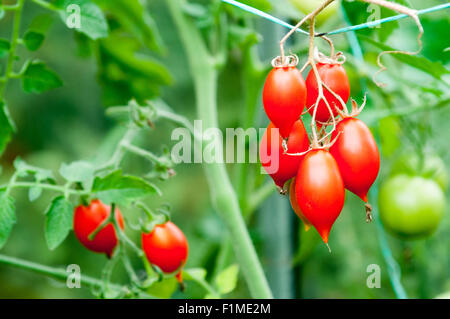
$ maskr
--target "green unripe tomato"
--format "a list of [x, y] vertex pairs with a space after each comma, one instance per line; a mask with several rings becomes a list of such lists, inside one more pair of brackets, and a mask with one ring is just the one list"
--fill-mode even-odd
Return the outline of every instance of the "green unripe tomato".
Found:
[[[318, 8], [323, 2], [323, 0], [290, 0], [293, 6], [306, 15]], [[316, 19], [316, 23], [320, 25], [321, 24], [326, 21], [331, 17], [337, 14], [337, 10], [340, 4], [339, 1], [335, 1], [330, 4], [321, 12], [317, 15]]]
[[444, 163], [440, 157], [436, 155], [427, 155], [424, 159], [423, 167], [421, 169], [419, 166], [419, 159], [417, 155], [413, 153], [409, 154], [405, 154], [399, 157], [392, 167], [392, 175], [402, 174], [406, 174], [412, 176], [419, 175], [436, 181], [443, 190], [446, 191], [448, 184], [448, 172], [446, 167]]
[[393, 234], [405, 239], [411, 239], [425, 237], [431, 235], [436, 229], [443, 215], [446, 203], [444, 194], [442, 190], [434, 180], [428, 179], [418, 176], [413, 177], [405, 174], [401, 174], [390, 178], [381, 186], [378, 199], [381, 220], [386, 228]]

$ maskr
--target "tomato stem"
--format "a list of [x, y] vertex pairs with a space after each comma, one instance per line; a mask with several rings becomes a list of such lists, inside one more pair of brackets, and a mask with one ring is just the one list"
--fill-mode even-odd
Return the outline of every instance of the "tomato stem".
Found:
[[[225, 223], [230, 233], [235, 253], [253, 298], [272, 298], [272, 294], [245, 224], [236, 194], [231, 184], [225, 165], [221, 163], [212, 163], [203, 165], [211, 191], [211, 197], [213, 204]], [[168, 0], [167, 4], [177, 27], [186, 51], [194, 83], [197, 102], [197, 112], [199, 117], [203, 122], [204, 128], [218, 127], [217, 102], [216, 96], [217, 92], [217, 81], [218, 73], [208, 50], [197, 27], [187, 20], [181, 9], [181, 4], [179, 0]]]

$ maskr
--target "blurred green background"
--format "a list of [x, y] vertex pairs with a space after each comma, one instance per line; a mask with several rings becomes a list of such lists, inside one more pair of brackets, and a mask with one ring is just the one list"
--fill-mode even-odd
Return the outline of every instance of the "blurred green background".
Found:
[[[104, 114], [105, 106], [125, 103], [129, 97], [126, 92], [143, 99], [160, 95], [174, 110], [192, 120], [196, 118], [193, 84], [183, 47], [164, 0], [148, 0], [145, 7], [155, 21], [165, 48], [161, 55], [150, 48], [141, 50], [166, 66], [171, 78], [166, 84], [139, 87], [140, 78], [130, 73], [120, 73], [112, 80], [113, 64], [106, 54], [99, 57], [98, 52], [89, 54], [85, 39], [60, 23], [53, 23], [41, 49], [33, 54], [20, 49], [19, 55], [42, 59], [59, 74], [64, 83], [63, 87], [41, 95], [23, 93], [17, 81], [7, 87], [6, 96], [17, 131], [1, 160], [3, 182], [7, 181], [11, 173], [13, 159], [18, 155], [31, 164], [55, 170], [63, 162], [102, 157], [121, 134], [123, 126]], [[274, 193], [257, 210], [249, 222], [249, 230], [276, 298], [394, 298], [385, 261], [382, 256], [375, 223], [365, 224], [362, 201], [347, 191], [345, 207], [333, 228], [330, 238], [331, 255], [314, 230], [305, 233], [301, 224], [290, 208], [288, 199]], [[392, 165], [402, 154], [418, 151], [411, 134], [419, 137], [424, 154], [438, 154], [450, 170], [450, 157], [448, 148], [450, 109], [446, 107], [404, 116], [380, 117], [380, 111], [433, 105], [448, 98], [448, 73], [439, 80], [417, 67], [413, 67], [391, 57], [384, 58], [389, 69], [379, 77], [389, 85], [381, 89], [373, 84], [371, 77], [378, 68], [374, 62], [381, 49], [360, 38], [365, 60], [360, 62], [354, 54], [346, 33], [332, 37], [337, 49], [347, 56], [346, 68], [351, 82], [352, 95], [359, 103], [366, 92], [368, 99], [367, 106], [360, 118], [379, 131], [382, 162], [379, 178], [380, 184], [388, 177]], [[187, 267], [206, 267], [210, 280], [226, 233], [222, 222], [210, 204], [208, 187], [200, 164], [181, 164], [176, 167], [177, 176], [158, 184], [165, 196], [147, 200], [152, 207], [169, 202], [173, 219], [185, 233], [189, 241], [190, 251]], [[29, 203], [27, 191], [15, 190], [17, 223], [8, 242], [0, 253], [54, 266], [79, 264], [83, 273], [99, 277], [106, 258], [83, 249], [72, 233], [63, 244], [54, 251], [49, 251], [44, 238], [44, 213], [52, 197], [49, 192], [33, 203]], [[388, 242], [400, 266], [402, 282], [410, 298], [431, 298], [450, 290], [450, 209], [447, 204], [444, 218], [433, 236], [424, 240], [404, 241], [388, 234]], [[0, 298], [92, 298], [89, 288], [67, 289], [65, 284], [33, 273], [0, 265]], [[242, 83], [243, 61], [239, 45], [230, 44], [228, 59], [219, 79], [218, 101], [220, 128], [238, 127], [244, 102], [245, 89]], [[450, 60], [448, 37], [449, 17], [448, 10], [420, 16], [425, 30], [421, 56], [448, 67]], [[361, 30], [358, 34], [397, 48], [415, 49], [417, 30], [409, 19], [384, 24], [379, 28]], [[271, 59], [278, 54], [278, 42], [286, 29], [257, 17], [247, 15], [260, 38], [257, 48], [261, 60], [268, 66]], [[370, 14], [366, 5], [355, 2], [344, 2], [349, 21], [345, 20], [340, 6], [317, 26], [320, 32], [351, 24], [365, 23]], [[162, 145], [170, 145], [171, 124], [158, 122], [155, 130], [150, 130], [140, 137], [142, 145], [158, 152]], [[255, 6], [261, 6], [284, 20], [294, 23], [303, 15], [288, 1], [271, 0], [271, 8], [264, 7], [265, 1], [244, 1]], [[380, 264], [382, 277], [381, 288], [372, 290], [366, 286], [366, 267], [371, 264]], [[305, 62], [307, 52], [307, 38], [296, 33], [287, 46]], [[132, 173], [141, 174], [150, 168], [148, 163], [129, 154], [124, 161], [124, 169]], [[193, 282], [189, 282], [185, 292], [174, 292], [173, 297], [203, 298], [204, 291]], [[97, 2], [104, 7], [113, 36], [115, 24], [120, 24], [113, 3]], [[27, 25], [44, 10], [28, 2], [25, 7], [23, 26]], [[249, 292], [241, 275], [237, 289], [227, 296], [233, 298], [249, 297]], [[7, 14], [0, 22], [0, 37], [8, 38], [11, 31], [11, 17]], [[229, 24], [238, 24], [243, 13], [224, 4], [222, 8], [230, 15]], [[419, 9], [439, 4], [445, 1], [411, 1], [401, 1]], [[257, 127], [265, 127], [268, 121], [259, 102]], [[126, 276], [119, 266], [114, 276], [116, 282], [126, 282]], [[137, 216], [134, 211], [123, 207], [124, 214], [131, 220]], [[117, 49], [132, 44], [116, 40]], [[228, 164], [232, 178], [238, 165]], [[381, 18], [394, 13], [381, 9]], [[315, 40], [326, 53], [326, 43]], [[130, 231], [130, 236], [139, 242], [139, 235]], [[210, 1], [191, 1], [208, 6]], [[141, 267], [138, 260], [134, 260], [137, 269]], [[129, 83], [136, 84], [134, 89], [128, 88]], [[131, 39], [136, 36], [128, 32]]]

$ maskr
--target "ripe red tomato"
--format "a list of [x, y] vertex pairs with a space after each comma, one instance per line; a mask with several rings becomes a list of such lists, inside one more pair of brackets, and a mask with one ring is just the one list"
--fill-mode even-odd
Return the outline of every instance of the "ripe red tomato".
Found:
[[[282, 145], [282, 139], [278, 131], [272, 123], [270, 123], [260, 142], [260, 150], [259, 154], [261, 163], [265, 170], [272, 178], [278, 187], [283, 188], [286, 181], [287, 181], [296, 175], [301, 160], [304, 156], [296, 156], [284, 154], [284, 151]], [[287, 146], [289, 153], [300, 153], [306, 151], [309, 146], [309, 139], [302, 121], [301, 120], [297, 120], [291, 129], [287, 143]]]
[[330, 147], [330, 151], [337, 163], [346, 188], [358, 196], [367, 204], [367, 194], [370, 188], [376, 179], [380, 168], [380, 157], [377, 145], [368, 127], [359, 119], [349, 117], [339, 122], [335, 130], [332, 135], [332, 140], [341, 132], [335, 143]]
[[311, 224], [304, 215], [301, 211], [297, 201], [295, 189], [296, 178], [295, 177], [291, 180], [289, 188], [289, 197], [292, 209], [302, 221], [304, 225], [306, 231], [310, 230]]
[[304, 215], [317, 230], [325, 243], [328, 242], [329, 233], [333, 224], [339, 215], [344, 205], [345, 197], [345, 193], [344, 184], [336, 162], [331, 154], [325, 150], [320, 149], [318, 150], [313, 150], [306, 154], [300, 165], [296, 179], [296, 183], [295, 187], [296, 193], [296, 198], [301, 211]]
[[293, 66], [287, 67], [276, 67], [271, 70], [266, 79], [263, 91], [263, 102], [266, 114], [273, 124], [280, 129], [280, 133], [283, 138], [287, 138], [293, 125], [300, 117], [305, 106], [306, 96], [306, 88], [304, 80], [299, 70]]
[[[341, 97], [345, 104], [348, 100], [350, 95], [350, 84], [345, 70], [341, 64], [331, 64], [317, 63], [316, 66], [320, 77], [323, 83], [327, 86], [334, 92]], [[309, 108], [309, 113], [313, 116], [314, 108], [310, 107], [315, 104], [318, 96], [318, 87], [315, 75], [312, 69], [311, 69], [306, 79], [307, 96], [306, 107]], [[316, 120], [322, 122], [327, 122], [331, 116], [329, 109], [322, 99], [317, 107], [316, 116]], [[329, 92], [323, 87], [324, 97], [328, 102], [333, 113], [333, 116], [336, 116], [337, 112], [335, 109], [334, 105], [342, 109], [341, 103]]]
[[[110, 216], [110, 206], [106, 205], [99, 200], [92, 200], [89, 206], [80, 205], [75, 208], [73, 225], [75, 234], [79, 241], [88, 249], [95, 252], [104, 253], [110, 258], [118, 242], [116, 232], [113, 224], [109, 223], [97, 233], [95, 237], [91, 240], [89, 239], [89, 235], [93, 233], [103, 222], [106, 219]], [[123, 218], [119, 210], [115, 209], [115, 216], [121, 229], [124, 229], [124, 223]]]
[[149, 234], [142, 233], [142, 246], [147, 258], [150, 263], [159, 267], [164, 273], [171, 273], [183, 267], [188, 257], [188, 243], [184, 234], [176, 225], [169, 221], [164, 224], [155, 226], [155, 227]]

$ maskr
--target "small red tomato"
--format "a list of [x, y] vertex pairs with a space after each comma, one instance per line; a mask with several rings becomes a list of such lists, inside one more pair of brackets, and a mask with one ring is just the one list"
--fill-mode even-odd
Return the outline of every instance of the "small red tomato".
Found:
[[[350, 84], [345, 70], [341, 64], [331, 64], [317, 63], [316, 65], [320, 78], [325, 85], [342, 98], [345, 104], [348, 100], [350, 95]], [[314, 111], [314, 107], [310, 107], [315, 104], [318, 96], [318, 87], [315, 75], [313, 70], [310, 71], [306, 79], [307, 97], [306, 105], [312, 117]], [[325, 103], [322, 99], [317, 106], [316, 116], [316, 120], [322, 122], [327, 122], [331, 117], [330, 111]], [[342, 110], [342, 104], [328, 91], [323, 87], [324, 97], [328, 102], [334, 117], [337, 113], [335, 105]]]
[[344, 184], [336, 162], [331, 154], [325, 150], [313, 150], [306, 154], [300, 165], [297, 176], [295, 188], [296, 192], [296, 198], [302, 213], [317, 230], [325, 243], [328, 242], [329, 233], [333, 224], [339, 215], [344, 205], [345, 197], [345, 193]]
[[[296, 156], [284, 154], [284, 151], [282, 145], [282, 139], [277, 128], [271, 123], [270, 123], [260, 142], [260, 150], [259, 154], [261, 163], [265, 170], [272, 178], [278, 187], [283, 188], [285, 182], [294, 177], [297, 173], [300, 162], [303, 156]], [[297, 120], [291, 129], [287, 143], [288, 153], [300, 153], [306, 151], [309, 146], [309, 139], [302, 121], [301, 120]]]
[[295, 189], [295, 183], [296, 179], [295, 177], [291, 180], [289, 188], [289, 197], [292, 209], [302, 221], [304, 225], [306, 231], [310, 230], [311, 224], [304, 215], [301, 211], [297, 201]]
[[306, 96], [306, 88], [304, 80], [299, 70], [293, 66], [287, 67], [276, 67], [271, 70], [266, 79], [263, 90], [263, 102], [265, 111], [268, 117], [273, 124], [280, 129], [280, 133], [283, 138], [287, 138], [293, 125], [300, 117], [305, 106]]
[[[184, 234], [176, 225], [169, 221], [164, 224], [155, 226], [155, 228], [148, 234], [142, 232], [142, 246], [147, 258], [150, 263], [159, 267], [164, 273], [171, 273], [183, 267], [188, 257], [188, 243]], [[181, 281], [181, 273], [179, 277]]]
[[[89, 206], [80, 205], [75, 208], [73, 225], [75, 234], [79, 241], [88, 249], [95, 252], [104, 253], [110, 258], [118, 242], [116, 232], [113, 224], [109, 223], [97, 233], [95, 237], [91, 240], [89, 239], [89, 235], [93, 233], [110, 215], [110, 206], [106, 205], [99, 200], [92, 200]], [[124, 223], [123, 218], [119, 210], [115, 209], [115, 216], [121, 229], [124, 229]]]
[[380, 157], [377, 145], [368, 127], [359, 119], [348, 117], [339, 122], [335, 130], [332, 135], [332, 140], [339, 134], [335, 143], [330, 147], [330, 151], [337, 163], [346, 188], [358, 196], [367, 204], [367, 194], [370, 188], [376, 179], [380, 168]]

